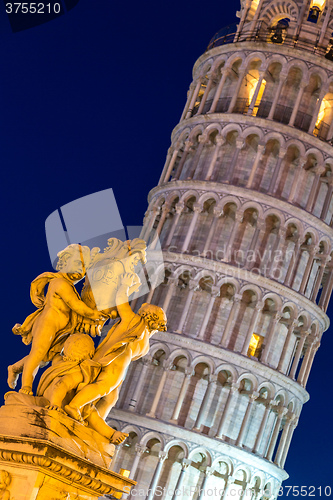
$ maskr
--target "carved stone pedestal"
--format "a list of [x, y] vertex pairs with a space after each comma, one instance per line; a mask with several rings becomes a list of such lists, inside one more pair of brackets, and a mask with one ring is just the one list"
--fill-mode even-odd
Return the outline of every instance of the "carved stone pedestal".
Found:
[[[122, 493], [129, 493], [130, 489], [135, 483], [127, 478], [108, 469], [115, 447], [93, 430], [54, 410], [50, 410], [30, 403], [42, 404], [41, 398], [36, 398], [15, 393], [6, 393], [6, 405], [0, 408], [0, 498], [7, 500], [92, 500], [105, 495], [112, 495], [116, 498], [121, 498]], [[30, 405], [23, 404], [29, 400]]]

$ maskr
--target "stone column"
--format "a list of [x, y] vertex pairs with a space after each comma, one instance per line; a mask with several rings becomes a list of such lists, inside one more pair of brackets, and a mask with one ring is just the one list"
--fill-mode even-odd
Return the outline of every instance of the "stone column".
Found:
[[320, 37], [318, 43], [319, 47], [320, 46], [323, 44], [325, 37], [328, 24], [329, 21], [331, 17], [331, 13], [332, 11], [333, 5], [328, 3], [327, 8], [324, 19], [321, 29]]
[[206, 177], [205, 175], [205, 180], [211, 180], [212, 175], [214, 170], [215, 164], [220, 151], [220, 149], [225, 143], [225, 138], [217, 135], [216, 140], [216, 144], [212, 159], [207, 170]]
[[182, 459], [181, 464], [181, 471], [177, 481], [177, 483], [171, 500], [176, 500], [181, 497], [182, 497], [182, 494], [179, 496], [178, 492], [180, 492], [184, 481], [186, 472], [188, 468], [191, 464], [191, 460], [187, 459]]
[[233, 304], [231, 309], [229, 315], [222, 337], [221, 342], [222, 347], [227, 347], [229, 342], [230, 335], [234, 326], [236, 318], [235, 319], [236, 313], [237, 313], [242, 299], [242, 295], [235, 294], [233, 300]]
[[254, 180], [257, 168], [262, 158], [265, 148], [265, 144], [258, 143], [257, 153], [252, 167], [250, 174], [246, 187], [250, 189], [253, 187]]
[[329, 141], [331, 141], [333, 137], [333, 120], [332, 118], [330, 125], [327, 136], [326, 140]]
[[187, 233], [181, 250], [182, 252], [186, 252], [194, 231], [195, 226], [199, 215], [201, 213], [202, 209], [201, 205], [198, 203], [194, 203], [193, 208], [193, 213], [190, 225]]
[[267, 363], [269, 354], [273, 339], [276, 328], [279, 322], [282, 317], [282, 313], [283, 312], [280, 311], [273, 313], [267, 334], [265, 338], [265, 346], [262, 353], [260, 360], [263, 363]]
[[290, 379], [295, 379], [295, 375], [299, 362], [301, 356], [305, 341], [310, 332], [304, 331], [300, 333], [300, 339], [299, 339], [294, 359], [289, 375]]
[[287, 414], [286, 421], [283, 430], [274, 462], [278, 467], [281, 467], [281, 461], [288, 436], [289, 430], [292, 422], [295, 417], [295, 416], [292, 412], [291, 414]]
[[231, 183], [238, 158], [239, 154], [245, 143], [244, 139], [242, 138], [237, 138], [236, 141], [236, 148], [233, 157], [229, 166], [228, 169], [225, 181]]
[[244, 214], [239, 212], [238, 211], [235, 215], [235, 219], [231, 234], [228, 241], [225, 252], [225, 255], [223, 259], [221, 259], [223, 262], [227, 262], [231, 260], [232, 256], [232, 252], [235, 238], [239, 229], [240, 224], [243, 222], [243, 218]]
[[150, 356], [146, 356], [142, 358], [141, 359], [142, 369], [137, 383], [135, 387], [134, 392], [128, 406], [128, 410], [134, 412], [136, 409], [142, 393], [142, 389], [146, 380], [146, 377], [148, 369], [152, 362], [152, 357]]
[[308, 248], [309, 252], [309, 256], [307, 262], [303, 275], [302, 281], [298, 292], [304, 294], [309, 278], [311, 273], [312, 267], [314, 263], [315, 256], [317, 253], [319, 249], [319, 247], [313, 244], [310, 244]]
[[179, 163], [177, 167], [177, 169], [173, 178], [173, 180], [178, 180], [180, 176], [183, 166], [187, 158], [187, 156], [191, 147], [193, 146], [193, 143], [191, 141], [187, 140], [185, 144], [182, 156]]
[[148, 500], [153, 500], [155, 492], [155, 490], [158, 484], [159, 479], [165, 459], [167, 458], [167, 452], [161, 451], [160, 451], [158, 455], [159, 459], [158, 464], [154, 472], [152, 480], [149, 487], [148, 494], [146, 498]]
[[156, 411], [158, 407], [162, 393], [164, 388], [168, 373], [173, 367], [173, 363], [171, 363], [167, 361], [163, 361], [162, 365], [163, 371], [159, 384], [157, 388], [151, 408], [148, 414], [146, 415], [152, 418], [156, 418]]
[[[280, 227], [272, 250], [271, 252], [271, 256], [269, 259], [267, 267], [269, 269], [267, 273], [267, 277], [272, 277], [274, 278], [276, 270], [281, 266], [284, 261], [287, 248], [288, 244], [287, 237], [287, 227]], [[274, 259], [279, 255], [281, 258], [278, 260]]]
[[258, 218], [256, 222], [255, 230], [252, 237], [250, 244], [247, 250], [247, 252], [250, 252], [255, 251], [259, 238], [260, 234], [264, 229], [265, 231], [265, 221], [259, 218]]
[[295, 169], [293, 181], [289, 195], [288, 200], [288, 202], [293, 203], [294, 203], [295, 194], [297, 194], [301, 181], [304, 172], [303, 168], [307, 161], [307, 157], [300, 157], [297, 167]]
[[154, 206], [149, 210], [148, 211], [147, 223], [146, 227], [141, 234], [141, 238], [146, 240], [147, 242], [150, 233], [153, 227], [157, 215], [160, 211], [159, 207]]
[[[157, 285], [159, 278], [160, 277], [156, 276], [154, 278], [153, 276], [150, 285], [150, 289], [148, 294], [146, 298], [146, 303], [151, 303], [154, 292], [157, 286]], [[132, 309], [135, 307], [138, 297], [136, 297], [132, 303]]]
[[313, 115], [308, 131], [309, 134], [313, 134], [314, 129], [318, 118], [319, 113], [323, 98], [324, 98], [328, 91], [328, 89], [325, 85], [322, 90], [320, 92], [316, 105], [314, 110]]
[[[225, 484], [223, 494], [221, 498], [221, 500], [226, 500], [231, 497], [228, 495], [231, 487], [234, 483], [234, 479], [230, 476], [229, 476]], [[233, 494], [232, 496], [234, 496]]]
[[274, 427], [267, 453], [265, 457], [267, 460], [272, 461], [272, 458], [276, 444], [281, 425], [281, 422], [284, 416], [287, 412], [287, 408], [279, 407], [277, 409], [276, 407], [277, 416]]
[[[168, 182], [169, 178], [170, 177], [177, 158], [179, 152], [180, 146], [177, 142], [173, 151], [172, 155], [168, 164], [166, 163], [165, 167], [163, 170], [159, 183], [159, 185]], [[167, 160], [168, 162], [168, 157]]]
[[174, 216], [172, 220], [172, 225], [169, 231], [169, 232], [165, 245], [167, 247], [169, 246], [171, 242], [178, 224], [179, 222], [180, 217], [184, 209], [184, 202], [178, 202], [175, 206], [175, 212]]
[[248, 330], [246, 338], [244, 342], [243, 347], [241, 353], [242, 354], [246, 356], [248, 352], [249, 347], [252, 336], [255, 331], [256, 326], [259, 316], [259, 315], [262, 310], [264, 306], [264, 302], [258, 301], [260, 302], [257, 302], [254, 308], [250, 324]]
[[212, 286], [211, 291], [211, 297], [209, 302], [202, 322], [200, 330], [197, 338], [201, 340], [203, 340], [210, 317], [214, 304], [215, 300], [220, 294], [220, 288], [215, 286]]
[[304, 90], [305, 88], [308, 84], [308, 82], [304, 80], [302, 80], [300, 84], [299, 92], [294, 105], [293, 111], [290, 118], [288, 126], [293, 126], [298, 112], [300, 103], [303, 96]]
[[291, 341], [292, 338], [294, 334], [294, 330], [297, 326], [298, 324], [298, 320], [296, 319], [290, 323], [288, 327], [288, 331], [286, 337], [283, 347], [279, 362], [277, 369], [281, 372], [282, 370], [283, 365], [285, 361], [286, 356], [288, 352]]
[[217, 433], [215, 437], [218, 439], [223, 439], [224, 437], [225, 428], [227, 423], [227, 418], [230, 410], [231, 404], [233, 401], [235, 397], [237, 397], [239, 390], [239, 385], [235, 383], [230, 387], [225, 406], [223, 410], [222, 416], [219, 423]]
[[240, 69], [237, 83], [233, 91], [233, 96], [232, 98], [227, 112], [230, 113], [232, 113], [236, 103], [241, 85], [245, 74], [245, 69]]
[[242, 447], [244, 442], [246, 433], [251, 415], [252, 411], [252, 407], [255, 400], [259, 397], [259, 393], [257, 392], [253, 392], [249, 397], [249, 399], [245, 414], [242, 423], [236, 442], [236, 446]]
[[293, 420], [289, 429], [288, 437], [287, 437], [285, 445], [281, 459], [280, 463], [280, 467], [283, 468], [285, 463], [286, 459], [288, 453], [292, 438], [294, 432], [298, 424], [298, 417], [295, 416]]
[[212, 467], [205, 467], [199, 469], [205, 474], [204, 479], [200, 487], [200, 492], [199, 496], [197, 500], [205, 500], [206, 496], [205, 491], [209, 477], [214, 473], [214, 471]]
[[183, 329], [190, 307], [191, 303], [194, 293], [198, 288], [199, 285], [197, 280], [192, 280], [192, 279], [189, 281], [188, 288], [189, 289], [186, 300], [182, 313], [176, 332], [181, 333]]
[[304, 386], [304, 379], [308, 364], [310, 360], [313, 351], [313, 347], [315, 342], [313, 341], [314, 342], [309, 342], [306, 351], [299, 373], [297, 380], [297, 381], [300, 385]]
[[275, 110], [279, 100], [283, 84], [284, 84], [287, 78], [287, 74], [281, 72], [279, 76], [279, 81], [278, 85], [274, 98], [268, 117], [268, 119], [273, 120], [274, 118]]
[[189, 108], [186, 114], [185, 119], [187, 119], [191, 117], [194, 106], [199, 92], [200, 88], [202, 84], [202, 77], [201, 77], [197, 80], [194, 91], [192, 95], [192, 98], [190, 102]]
[[186, 367], [184, 375], [185, 374], [184, 378], [178, 398], [171, 418], [170, 423], [172, 423], [177, 424], [181, 408], [186, 395], [186, 394], [191, 378], [194, 374], [193, 369], [191, 368], [187, 368]]
[[209, 377], [208, 384], [206, 389], [205, 394], [200, 407], [195, 423], [193, 430], [200, 431], [201, 426], [205, 419], [207, 412], [208, 407], [212, 393], [215, 390], [217, 383], [218, 378], [217, 375], [210, 375]]
[[333, 272], [332, 263], [329, 267], [329, 274], [323, 291], [320, 298], [319, 307], [325, 311], [326, 311], [329, 301], [333, 288]]
[[198, 137], [198, 141], [199, 143], [189, 171], [187, 179], [195, 179], [196, 169], [198, 165], [205, 145], [208, 144], [209, 138], [204, 134], [203, 134]]
[[312, 366], [314, 359], [316, 353], [320, 346], [320, 341], [318, 340], [314, 345], [312, 351], [309, 361], [307, 365], [306, 371], [304, 377], [304, 388], [305, 388], [307, 383]]
[[316, 279], [314, 283], [313, 288], [310, 299], [314, 302], [316, 302], [316, 300], [319, 290], [323, 278], [324, 272], [328, 263], [331, 259], [331, 257], [327, 255], [326, 255], [321, 258], [321, 260], [316, 278]]
[[325, 167], [322, 165], [318, 165], [320, 166], [316, 166], [313, 170], [315, 174], [315, 176], [308, 199], [305, 209], [310, 212], [312, 211], [315, 200], [316, 195], [318, 186], [319, 184], [321, 175], [325, 172]]
[[184, 120], [191, 103], [195, 89], [195, 84], [193, 81], [190, 85], [189, 90], [187, 94], [187, 100], [182, 114], [180, 120], [180, 122]]
[[259, 79], [256, 86], [254, 93], [251, 100], [247, 114], [247, 115], [251, 116], [253, 112], [259, 93], [262, 83], [263, 80], [265, 75], [265, 71], [259, 71]]
[[269, 194], [273, 195], [275, 191], [276, 185], [282, 162], [282, 161], [286, 154], [286, 149], [282, 148], [280, 148], [278, 155], [278, 159], [275, 167], [273, 173], [270, 183], [268, 191], [268, 195]]
[[160, 185], [164, 183], [164, 179], [166, 178], [166, 173], [168, 169], [168, 165], [169, 165], [173, 150], [170, 146], [167, 152], [167, 155], [163, 169], [159, 181], [158, 185]]
[[201, 100], [198, 110], [197, 115], [202, 114], [203, 109], [210, 91], [212, 84], [214, 80], [214, 75], [212, 72], [209, 76], [208, 74], [208, 82], [204, 93]]
[[323, 220], [325, 220], [329, 209], [332, 198], [333, 190], [333, 176], [328, 179], [328, 187], [325, 199], [320, 217]]
[[155, 249], [165, 221], [170, 211], [170, 204], [166, 204], [162, 206], [162, 211], [160, 219], [154, 235], [153, 240], [150, 246], [150, 250], [151, 250]]
[[265, 403], [265, 411], [262, 419], [260, 425], [258, 433], [256, 437], [256, 438], [253, 450], [254, 453], [258, 453], [259, 451], [262, 439], [270, 413], [274, 405], [276, 404], [275, 401], [270, 400]]
[[223, 212], [222, 212], [220, 208], [214, 207], [213, 212], [214, 217], [211, 225], [210, 229], [202, 254], [204, 257], [210, 246], [214, 235], [215, 235], [217, 223], [218, 223], [219, 219]]
[[228, 68], [222, 68], [221, 73], [221, 78], [217, 89], [214, 98], [210, 109], [207, 113], [214, 113], [216, 109], [219, 100], [224, 86], [227, 78], [230, 74], [230, 69]]
[[291, 287], [297, 267], [299, 261], [299, 257], [301, 252], [301, 244], [300, 237], [298, 237], [296, 241], [294, 249], [288, 269], [285, 277], [284, 282], [285, 286]]
[[130, 473], [129, 478], [134, 480], [139, 463], [142, 457], [148, 450], [148, 448], [140, 445], [136, 443], [135, 448], [136, 453], [133, 462]]
[[162, 308], [163, 308], [165, 312], [167, 312], [171, 299], [175, 292], [178, 282], [178, 278], [169, 278], [168, 281], [167, 288], [167, 292], [163, 302]]

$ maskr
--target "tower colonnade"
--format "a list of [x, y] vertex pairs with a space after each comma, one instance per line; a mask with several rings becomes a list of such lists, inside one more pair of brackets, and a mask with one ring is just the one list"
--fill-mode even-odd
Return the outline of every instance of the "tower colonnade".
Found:
[[242, 0], [238, 27], [221, 31], [194, 65], [193, 78], [180, 121], [172, 133], [171, 143], [159, 183], [149, 194], [149, 203], [141, 236], [154, 247], [157, 233], [160, 240], [164, 258], [164, 266], [154, 271], [165, 280], [156, 289], [152, 286], [146, 297], [134, 297], [132, 306], [138, 308], [145, 301], [164, 307], [168, 317], [168, 332], [158, 332], [152, 339], [149, 357], [132, 365], [128, 372], [110, 422], [131, 436], [118, 451], [114, 464], [128, 469], [148, 500], [176, 499], [175, 488], [187, 488], [188, 500], [202, 500], [207, 490], [217, 488], [214, 498], [221, 500], [246, 498], [265, 500], [277, 498], [280, 485], [288, 477], [284, 469], [289, 449], [303, 406], [309, 398], [306, 388], [315, 356], [329, 323], [326, 312], [333, 287], [333, 48], [330, 40], [333, 27], [333, 13], [331, 2], [311, 0]]

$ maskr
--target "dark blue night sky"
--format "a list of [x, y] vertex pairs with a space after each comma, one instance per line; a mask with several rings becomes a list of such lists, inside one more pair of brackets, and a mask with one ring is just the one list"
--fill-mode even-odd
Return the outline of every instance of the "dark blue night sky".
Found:
[[[0, 61], [1, 71], [0, 140], [2, 227], [1, 263], [2, 267], [2, 306], [1, 393], [6, 392], [6, 367], [27, 353], [28, 349], [11, 331], [13, 325], [35, 310], [29, 299], [29, 284], [38, 274], [52, 269], [47, 250], [44, 227], [45, 220], [51, 212], [75, 199], [110, 187], [114, 190], [124, 225], [140, 225], [147, 206], [147, 193], [158, 181], [170, 141], [171, 131], [178, 122], [184, 106], [193, 64], [205, 49], [211, 37], [223, 26], [235, 22], [235, 13], [239, 8], [238, 1], [161, 0], [157, 2], [117, 2], [110, 0], [80, 0], [74, 8], [46, 24], [13, 33], [2, 3], [0, 7]], [[317, 354], [308, 385], [311, 399], [304, 407], [298, 427], [295, 432], [286, 465], [290, 477], [284, 484], [302, 486], [332, 486], [332, 417], [333, 399], [330, 385], [333, 349], [332, 330], [324, 334], [322, 346]], [[329, 313], [333, 317], [333, 305]]]

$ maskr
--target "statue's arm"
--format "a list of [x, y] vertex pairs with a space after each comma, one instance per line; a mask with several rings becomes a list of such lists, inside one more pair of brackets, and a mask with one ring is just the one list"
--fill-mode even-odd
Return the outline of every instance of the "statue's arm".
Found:
[[64, 282], [59, 286], [58, 286], [56, 291], [66, 305], [72, 310], [78, 314], [84, 317], [90, 318], [94, 320], [105, 319], [107, 316], [96, 310], [92, 309], [83, 302], [76, 294], [73, 290], [69, 283]]
[[116, 294], [116, 304], [119, 315], [122, 320], [131, 321], [134, 316], [136, 316], [136, 315], [132, 310], [128, 302], [129, 292], [129, 287], [126, 283], [122, 283], [119, 287]]

